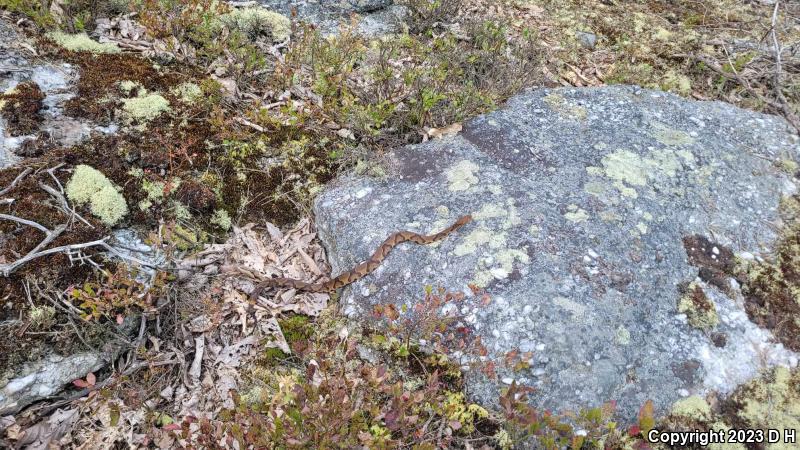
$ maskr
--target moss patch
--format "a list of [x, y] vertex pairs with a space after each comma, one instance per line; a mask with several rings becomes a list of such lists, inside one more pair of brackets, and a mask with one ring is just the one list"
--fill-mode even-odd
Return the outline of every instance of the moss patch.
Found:
[[35, 133], [39, 128], [43, 120], [40, 111], [45, 96], [36, 83], [31, 81], [27, 81], [19, 84], [14, 88], [0, 95], [0, 114], [6, 122], [6, 128], [11, 136], [21, 136]]

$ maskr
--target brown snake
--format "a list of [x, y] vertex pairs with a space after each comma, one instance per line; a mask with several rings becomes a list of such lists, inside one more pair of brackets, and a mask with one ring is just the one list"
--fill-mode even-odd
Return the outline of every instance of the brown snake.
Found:
[[275, 287], [293, 288], [297, 290], [316, 293], [331, 293], [341, 288], [357, 281], [377, 269], [393, 248], [402, 243], [408, 241], [423, 245], [432, 243], [442, 239], [467, 224], [473, 219], [469, 214], [461, 217], [453, 224], [440, 232], [430, 235], [422, 235], [418, 233], [409, 231], [401, 231], [393, 233], [380, 245], [368, 260], [328, 281], [320, 283], [309, 283], [298, 280], [278, 277], [268, 279], [258, 284], [251, 294], [251, 298], [256, 299], [266, 288]]

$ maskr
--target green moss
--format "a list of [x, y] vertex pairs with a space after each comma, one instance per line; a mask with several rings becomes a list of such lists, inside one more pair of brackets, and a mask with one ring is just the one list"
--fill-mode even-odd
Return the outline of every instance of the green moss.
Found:
[[58, 31], [46, 33], [46, 37], [52, 40], [60, 46], [68, 50], [78, 52], [105, 53], [118, 53], [122, 50], [114, 43], [100, 43], [91, 39], [86, 33], [68, 34]]
[[233, 30], [239, 31], [252, 38], [262, 35], [267, 35], [275, 42], [280, 42], [289, 38], [291, 27], [291, 21], [286, 17], [278, 13], [259, 7], [247, 7], [234, 10], [219, 17], [220, 23]]
[[91, 212], [107, 225], [112, 226], [118, 223], [128, 212], [127, 205], [124, 198], [117, 187], [113, 185], [104, 174], [87, 165], [78, 165], [75, 170], [65, 189], [68, 198], [77, 205], [89, 204]]
[[670, 70], [664, 74], [660, 84], [661, 89], [668, 91], [677, 93], [685, 96], [691, 94], [692, 88], [692, 84], [690, 78], [685, 75], [681, 74], [674, 70]]
[[289, 356], [277, 347], [266, 348], [262, 354], [260, 360], [260, 364], [268, 366], [272, 366]]
[[290, 345], [294, 342], [309, 339], [314, 333], [314, 329], [311, 325], [309, 317], [301, 315], [295, 315], [278, 321], [285, 339]]
[[205, 236], [188, 229], [180, 225], [176, 225], [174, 228], [170, 239], [178, 250], [185, 251], [196, 248], [204, 240]]
[[136, 122], [145, 123], [154, 119], [163, 113], [171, 110], [168, 100], [158, 94], [144, 94], [141, 90], [139, 96], [132, 98], [123, 100], [123, 106], [122, 110], [124, 118], [131, 122]]

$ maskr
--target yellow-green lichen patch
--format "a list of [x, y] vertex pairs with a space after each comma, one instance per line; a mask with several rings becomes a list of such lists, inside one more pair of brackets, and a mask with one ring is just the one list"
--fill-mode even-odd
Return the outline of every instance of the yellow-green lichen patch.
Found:
[[171, 110], [169, 101], [159, 94], [146, 94], [140, 91], [140, 95], [136, 97], [122, 100], [123, 104], [122, 110], [124, 118], [130, 122], [146, 123], [154, 119], [163, 113]]
[[490, 205], [484, 205], [483, 214], [477, 212], [479, 226], [461, 240], [453, 251], [454, 256], [464, 256], [478, 253], [479, 248], [484, 248], [479, 254], [480, 258], [475, 268], [472, 283], [480, 287], [486, 287], [493, 279], [505, 279], [513, 272], [515, 263], [529, 264], [530, 259], [526, 252], [518, 249], [507, 248], [507, 235], [506, 231], [496, 232], [486, 227], [482, 222], [489, 218], [504, 217], [508, 212]]
[[222, 230], [226, 231], [230, 229], [232, 225], [232, 221], [230, 216], [227, 211], [223, 210], [216, 210], [210, 220], [210, 223], [216, 226]]
[[[800, 370], [790, 370], [784, 367], [778, 367], [761, 378], [751, 381], [737, 391], [731, 398], [732, 402], [739, 407], [737, 413], [738, 417], [746, 423], [748, 428], [776, 428], [782, 430], [795, 430], [800, 435]], [[776, 445], [769, 448], [796, 448], [794, 447]]]
[[614, 187], [618, 189], [622, 195], [632, 198], [638, 198], [638, 194], [634, 187], [645, 186], [650, 178], [657, 179], [661, 177], [674, 177], [683, 166], [681, 161], [691, 157], [684, 152], [679, 155], [676, 151], [666, 149], [652, 150], [647, 157], [643, 157], [629, 150], [619, 149], [606, 155], [601, 160], [602, 167], [586, 167], [587, 173], [596, 176], [604, 176], [613, 180]]
[[663, 124], [656, 122], [651, 122], [652, 136], [659, 142], [668, 146], [680, 146], [693, 144], [695, 141], [688, 133], [671, 128]]
[[86, 33], [68, 34], [58, 31], [47, 32], [46, 37], [50, 39], [63, 48], [67, 50], [78, 52], [105, 53], [118, 53], [122, 50], [114, 43], [100, 43], [91, 39]]
[[797, 173], [800, 167], [797, 162], [791, 159], [786, 158], [779, 161], [779, 168], [788, 174], [793, 175]]
[[124, 198], [117, 187], [103, 174], [97, 170], [87, 165], [78, 165], [66, 186], [65, 191], [69, 200], [80, 206], [88, 204], [92, 213], [108, 226], [112, 226], [118, 223], [127, 213], [127, 205]]
[[705, 421], [710, 419], [712, 414], [710, 406], [702, 397], [694, 395], [677, 401], [673, 404], [671, 413], [676, 416], [683, 417], [699, 421]]
[[192, 103], [200, 99], [203, 95], [202, 89], [196, 83], [187, 82], [179, 85], [172, 89], [172, 93], [181, 99], [184, 103]]
[[678, 311], [685, 314], [690, 325], [696, 328], [705, 330], [712, 329], [718, 325], [719, 320], [714, 303], [708, 298], [700, 285], [693, 282], [688, 287], [685, 294], [680, 297], [678, 304]]
[[446, 171], [446, 176], [449, 182], [449, 191], [463, 191], [467, 190], [479, 182], [476, 173], [480, 168], [474, 163], [468, 160], [463, 160], [458, 163]]
[[601, 182], [595, 181], [591, 181], [584, 184], [584, 192], [585, 192], [591, 195], [598, 196], [602, 196], [606, 195], [609, 189], [607, 184]]
[[140, 89], [142, 88], [141, 84], [135, 81], [128, 80], [124, 80], [119, 82], [119, 88], [125, 95], [129, 95], [133, 93], [134, 89]]
[[505, 247], [507, 237], [505, 233], [500, 233], [496, 234], [482, 226], [475, 229], [469, 234], [458, 244], [454, 250], [455, 256], [463, 256], [475, 253], [479, 247], [487, 245], [492, 249], [499, 249]]
[[589, 214], [584, 210], [573, 204], [569, 204], [567, 208], [567, 212], [563, 214], [566, 219], [571, 222], [576, 223], [580, 223], [588, 220]]
[[506, 215], [506, 211], [502, 207], [497, 204], [493, 203], [487, 203], [482, 205], [481, 210], [476, 213], [472, 215], [474, 220], [478, 221], [493, 218], [502, 217]]
[[291, 21], [285, 16], [258, 6], [236, 9], [219, 17], [219, 22], [223, 24], [231, 29], [239, 31], [252, 38], [258, 37], [260, 35], [266, 35], [270, 37], [272, 41], [277, 42], [284, 41], [289, 38], [291, 30]]
[[552, 93], [544, 97], [544, 102], [563, 117], [580, 120], [585, 120], [588, 114], [586, 108], [576, 105], [571, 104], [562, 96], [558, 94]]
[[645, 223], [641, 222], [638, 222], [636, 226], [637, 230], [643, 235], [647, 233], [648, 229], [648, 227]]
[[[603, 165], [603, 173], [609, 178], [627, 183], [636, 186], [644, 186], [647, 181], [646, 173], [648, 168], [641, 157], [635, 153], [628, 150], [620, 149], [603, 157], [601, 161]], [[588, 173], [593, 174], [599, 173], [595, 170]]]
[[482, 221], [494, 218], [506, 218], [500, 226], [504, 229], [509, 229], [521, 224], [521, 220], [513, 198], [507, 198], [505, 206], [497, 203], [486, 203], [482, 205], [480, 211], [473, 214], [473, 219], [477, 221]]
[[627, 328], [622, 325], [617, 327], [615, 334], [615, 341], [619, 344], [625, 346], [629, 345], [631, 341], [631, 336], [630, 332]]
[[479, 270], [475, 275], [474, 280], [478, 286], [485, 287], [491, 279], [496, 279], [500, 280], [505, 279], [512, 273], [515, 262], [519, 262], [527, 265], [530, 261], [529, 256], [523, 251], [515, 249], [502, 249], [492, 255], [493, 263], [490, 268], [483, 270]]

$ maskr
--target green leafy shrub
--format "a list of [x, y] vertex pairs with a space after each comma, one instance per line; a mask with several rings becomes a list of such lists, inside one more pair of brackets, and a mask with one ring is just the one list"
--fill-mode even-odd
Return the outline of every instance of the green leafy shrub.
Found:
[[76, 286], [68, 290], [72, 299], [83, 312], [82, 317], [86, 320], [98, 320], [102, 319], [119, 321], [133, 311], [141, 311], [151, 309], [158, 298], [162, 295], [171, 277], [164, 272], [158, 272], [148, 286], [136, 280], [136, 273], [124, 264], [120, 264], [113, 270], [100, 270], [96, 281], [89, 281], [80, 286]]

